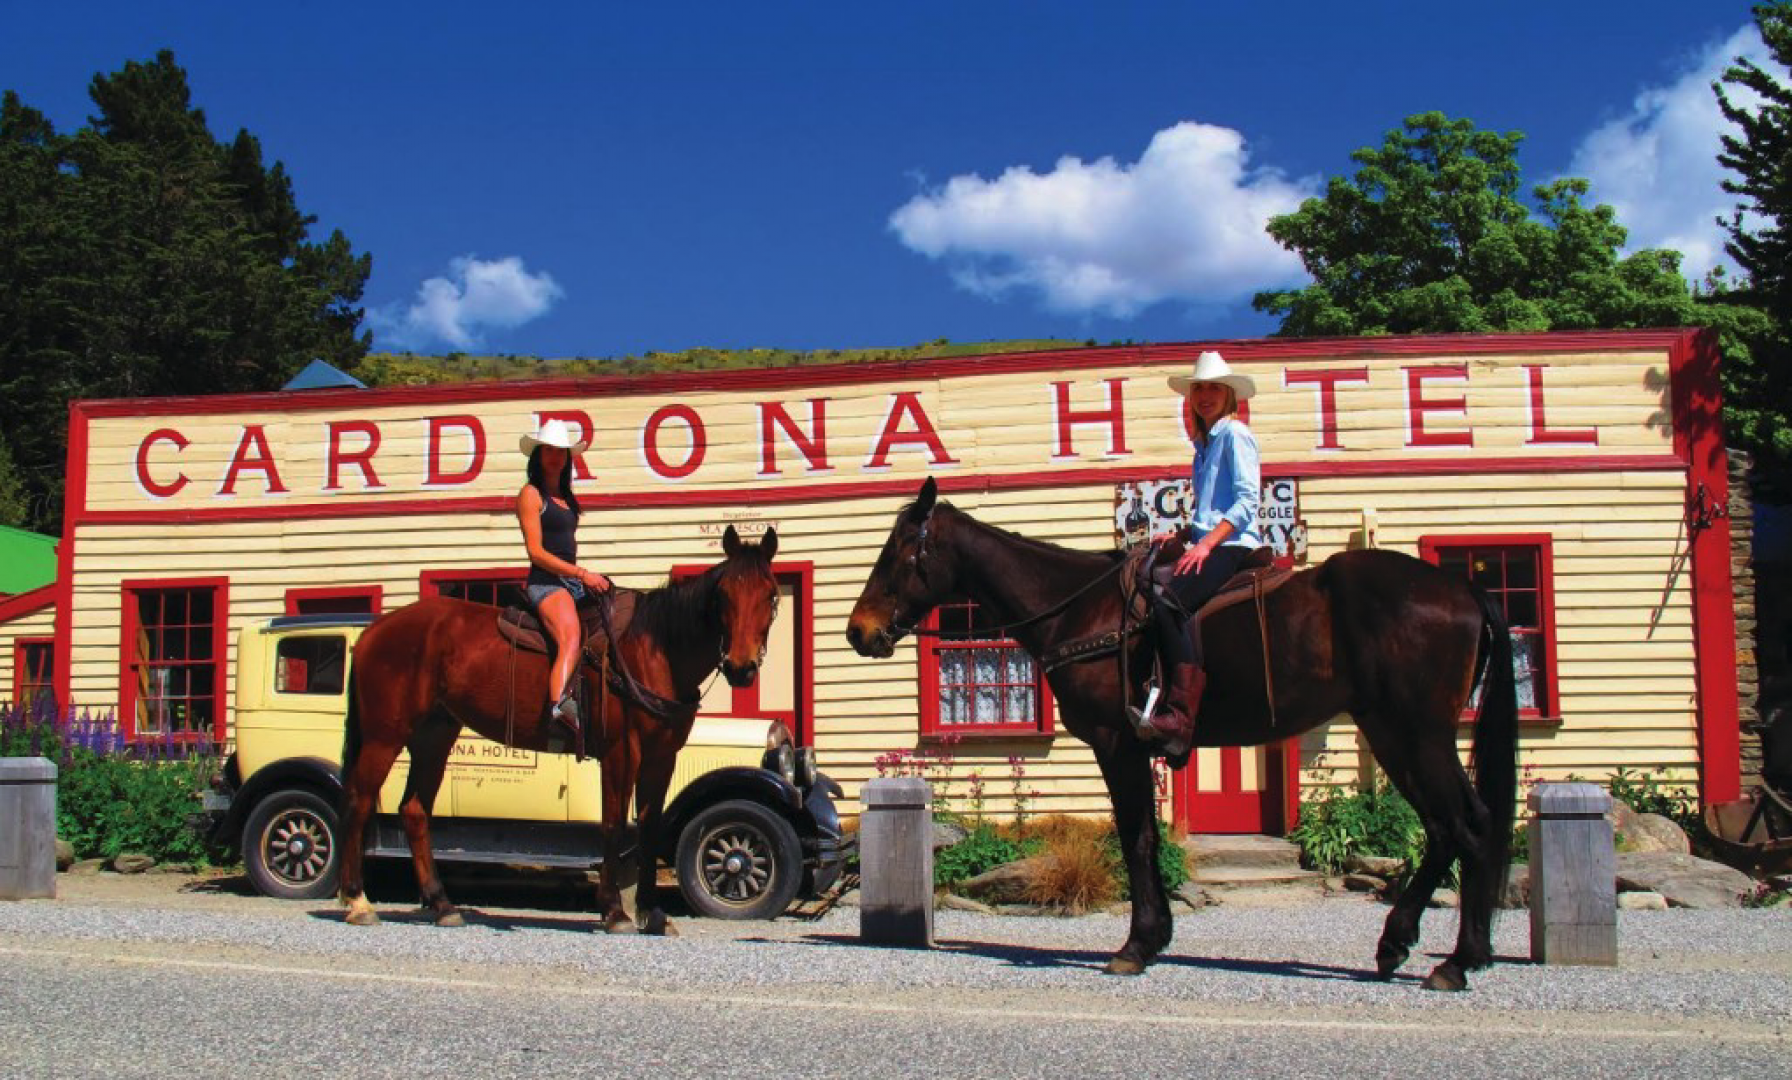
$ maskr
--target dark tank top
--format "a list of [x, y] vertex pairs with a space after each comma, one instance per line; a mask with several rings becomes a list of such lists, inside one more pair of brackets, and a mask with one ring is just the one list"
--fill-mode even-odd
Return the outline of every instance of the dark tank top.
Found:
[[[569, 563], [576, 564], [577, 544], [575, 535], [578, 517], [571, 509], [544, 498], [540, 519], [543, 548], [550, 554]], [[527, 579], [528, 585], [558, 585], [562, 583], [559, 576], [532, 564]]]

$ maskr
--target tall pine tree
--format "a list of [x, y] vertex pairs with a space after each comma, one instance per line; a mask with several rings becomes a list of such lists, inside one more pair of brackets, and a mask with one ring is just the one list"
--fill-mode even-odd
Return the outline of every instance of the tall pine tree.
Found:
[[2, 522], [52, 532], [59, 530], [68, 401], [76, 397], [153, 396], [276, 389], [315, 357], [352, 372], [366, 354], [370, 338], [356, 335], [360, 298], [372, 264], [337, 230], [320, 243], [309, 239], [316, 218], [301, 212], [283, 164], [265, 165], [260, 144], [247, 130], [224, 142], [212, 137], [203, 112], [192, 106], [186, 73], [165, 50], [152, 61], [127, 63], [119, 72], [94, 77], [89, 94], [98, 111], [86, 127], [65, 136], [9, 90], [0, 103], [0, 427], [11, 441], [16, 475], [27, 494], [25, 519]]

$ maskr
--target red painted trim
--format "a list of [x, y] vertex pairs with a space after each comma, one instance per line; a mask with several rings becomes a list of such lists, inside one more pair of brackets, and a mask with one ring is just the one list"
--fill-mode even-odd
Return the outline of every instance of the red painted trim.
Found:
[[55, 582], [29, 591], [0, 599], [0, 625], [51, 606], [57, 601], [57, 586]]
[[[1680, 470], [1684, 463], [1673, 454], [1657, 454], [1591, 454], [1496, 457], [1452, 457], [1355, 461], [1320, 459], [1263, 463], [1265, 477], [1400, 476]], [[92, 512], [81, 517], [77, 524], [181, 524], [208, 521], [250, 521], [505, 512], [514, 510], [514, 494], [452, 498], [416, 498], [304, 504], [295, 503], [239, 508]], [[851, 498], [911, 497], [920, 479], [902, 479], [810, 484], [794, 483], [695, 490], [580, 494], [583, 508], [622, 509], [792, 503]], [[1185, 467], [1121, 465], [994, 474], [942, 474], [935, 478], [942, 493], [1034, 490], [1073, 485], [1135, 482], [1184, 475]]]
[[200, 415], [274, 410], [285, 413], [554, 398], [632, 397], [903, 382], [971, 375], [1192, 363], [1201, 350], [1221, 349], [1232, 366], [1388, 356], [1434, 356], [1444, 360], [1473, 355], [1607, 352], [1673, 348], [1691, 339], [1696, 330], [1667, 329], [1510, 334], [1429, 335], [1315, 339], [1265, 338], [1080, 348], [909, 361], [465, 383], [370, 390], [345, 389], [187, 397], [74, 401], [70, 407], [94, 417]]
[[441, 595], [441, 583], [453, 581], [523, 581], [528, 575], [527, 566], [494, 568], [444, 569], [425, 569], [419, 573], [419, 595], [423, 597]]
[[[1429, 534], [1418, 537], [1419, 557], [1434, 565], [1440, 564], [1440, 550], [1452, 548], [1507, 547], [1528, 547], [1536, 549], [1538, 554], [1540, 631], [1544, 654], [1545, 693], [1536, 708], [1520, 710], [1520, 719], [1528, 723], [1560, 723], [1562, 715], [1560, 709], [1561, 700], [1557, 655], [1557, 626], [1553, 577], [1553, 535], [1545, 533], [1464, 533], [1460, 534]], [[1474, 718], [1473, 710], [1464, 712], [1464, 720]]]
[[56, 646], [55, 672], [57, 700], [65, 710], [72, 708], [71, 685], [74, 558], [78, 528], [84, 523], [88, 474], [89, 427], [87, 417], [76, 402], [70, 404], [67, 429], [68, 461], [64, 484], [64, 535], [57, 549], [58, 565], [55, 626]]
[[138, 625], [135, 605], [129, 601], [133, 594], [142, 591], [184, 589], [213, 591], [212, 660], [214, 687], [214, 742], [221, 744], [226, 736], [228, 706], [233, 704], [233, 689], [226, 676], [233, 666], [228, 663], [229, 578], [222, 576], [205, 577], [134, 579], [122, 580], [119, 586], [120, 625], [118, 729], [127, 740], [137, 736], [135, 707], [137, 703], [135, 681], [131, 676], [131, 659], [134, 654], [134, 640]]
[[289, 588], [285, 594], [285, 614], [290, 616], [300, 614], [299, 605], [303, 601], [333, 600], [363, 598], [369, 600], [370, 612], [376, 615], [382, 612], [383, 587], [377, 584], [308, 588]]
[[[1731, 533], [1727, 517], [1719, 517], [1689, 540], [1701, 767], [1701, 793], [1706, 805], [1740, 798], [1741, 769], [1734, 596], [1731, 569]], [[1720, 352], [1716, 331], [1707, 330], [1678, 342], [1669, 354], [1675, 446], [1687, 459], [1687, 495], [1689, 511], [1701, 486], [1706, 494], [1706, 505], [1722, 511], [1728, 504], [1728, 469], [1721, 424]]]
[[54, 638], [47, 636], [21, 636], [13, 639], [13, 680], [11, 690], [11, 701], [15, 706], [24, 701], [24, 675], [26, 668], [25, 652], [28, 646], [51, 646], [51, 663], [52, 667], [51, 691], [54, 695]]

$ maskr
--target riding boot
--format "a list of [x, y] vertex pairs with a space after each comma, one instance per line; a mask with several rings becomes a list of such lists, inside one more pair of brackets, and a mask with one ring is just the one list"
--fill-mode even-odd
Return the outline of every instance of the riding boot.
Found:
[[546, 717], [550, 723], [562, 726], [569, 732], [576, 735], [580, 727], [580, 720], [577, 703], [569, 685], [558, 702], [546, 709]]
[[1168, 686], [1161, 701], [1149, 716], [1129, 708], [1138, 737], [1169, 760], [1173, 767], [1179, 767], [1186, 759], [1193, 742], [1194, 723], [1205, 688], [1206, 676], [1202, 668], [1194, 663], [1180, 662], [1171, 666]]

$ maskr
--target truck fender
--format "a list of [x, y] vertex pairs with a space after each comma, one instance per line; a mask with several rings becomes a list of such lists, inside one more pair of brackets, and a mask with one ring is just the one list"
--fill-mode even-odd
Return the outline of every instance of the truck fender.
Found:
[[295, 787], [310, 788], [333, 801], [338, 799], [342, 790], [339, 766], [335, 762], [319, 757], [300, 757], [280, 760], [264, 767], [247, 780], [232, 796], [229, 809], [216, 835], [235, 849], [243, 825], [255, 805], [272, 792]]
[[676, 850], [678, 837], [688, 820], [706, 806], [728, 799], [745, 799], [764, 804], [791, 821], [801, 836], [811, 831], [800, 817], [803, 804], [802, 793], [778, 774], [763, 768], [744, 766], [729, 766], [705, 773], [680, 791], [666, 809], [662, 817], [659, 844], [661, 856], [670, 860]]

